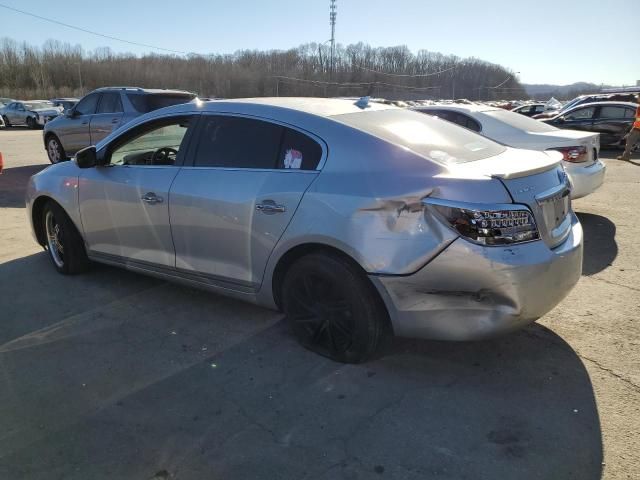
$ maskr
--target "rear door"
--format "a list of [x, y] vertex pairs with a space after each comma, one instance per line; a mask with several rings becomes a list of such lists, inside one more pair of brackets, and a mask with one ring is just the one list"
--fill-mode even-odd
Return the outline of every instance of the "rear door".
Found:
[[67, 154], [71, 155], [75, 154], [78, 150], [91, 145], [90, 132], [90, 121], [92, 116], [95, 112], [100, 98], [100, 93], [96, 92], [86, 96], [74, 107], [72, 115], [65, 118], [65, 121], [55, 131], [59, 138]]
[[633, 109], [620, 105], [600, 105], [594, 118], [593, 131], [601, 134], [600, 142], [604, 145], [616, 144], [620, 142], [630, 127], [634, 113]]
[[120, 125], [123, 115], [123, 109], [119, 91], [114, 92], [103, 92], [100, 99], [96, 112], [90, 119], [90, 142], [94, 145], [107, 136]]
[[280, 124], [254, 118], [225, 115], [203, 115], [190, 152], [192, 166], [184, 165], [172, 185], [170, 198], [171, 226], [176, 253], [176, 268], [185, 273], [190, 273], [206, 284], [246, 292], [256, 291], [260, 286], [267, 261], [272, 251], [294, 214], [304, 193], [318, 174], [318, 168], [326, 152], [323, 142], [308, 133]]

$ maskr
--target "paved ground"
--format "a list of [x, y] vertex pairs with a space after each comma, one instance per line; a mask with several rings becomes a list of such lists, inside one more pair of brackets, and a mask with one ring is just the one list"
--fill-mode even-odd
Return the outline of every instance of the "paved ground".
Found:
[[488, 342], [456, 343], [398, 340], [380, 360], [359, 366], [341, 366], [300, 349], [282, 325], [281, 315], [227, 299], [107, 267], [97, 267], [83, 277], [58, 276], [30, 235], [22, 200], [27, 177], [47, 165], [40, 132], [13, 129], [0, 132], [0, 149], [5, 155], [5, 172], [0, 178], [0, 479], [7, 479], [298, 479], [580, 479], [633, 479], [640, 477], [640, 227], [637, 217], [640, 200], [640, 167], [611, 159], [606, 184], [598, 193], [575, 203], [586, 233], [584, 276], [569, 297], [537, 324], [511, 336]]

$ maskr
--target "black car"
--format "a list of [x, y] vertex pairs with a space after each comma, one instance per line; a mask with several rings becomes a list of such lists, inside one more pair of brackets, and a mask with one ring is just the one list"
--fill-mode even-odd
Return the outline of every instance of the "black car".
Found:
[[538, 114], [545, 112], [545, 103], [535, 103], [533, 104], [526, 104], [512, 109], [511, 111], [527, 116], [531, 117]]
[[610, 102], [598, 102], [578, 105], [552, 118], [540, 120], [559, 128], [586, 131], [600, 134], [600, 146], [624, 147], [624, 138], [631, 128], [634, 121], [637, 104], [629, 102]]

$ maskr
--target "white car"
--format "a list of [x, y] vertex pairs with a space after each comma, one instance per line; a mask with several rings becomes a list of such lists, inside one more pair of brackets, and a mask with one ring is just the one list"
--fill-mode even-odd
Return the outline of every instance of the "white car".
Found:
[[483, 105], [468, 105], [448, 104], [418, 107], [414, 110], [441, 118], [477, 132], [500, 143], [517, 148], [544, 151], [554, 150], [563, 154], [563, 164], [573, 187], [571, 195], [572, 200], [591, 194], [602, 185], [605, 175], [606, 165], [598, 159], [600, 144], [599, 134], [558, 128], [513, 112]]

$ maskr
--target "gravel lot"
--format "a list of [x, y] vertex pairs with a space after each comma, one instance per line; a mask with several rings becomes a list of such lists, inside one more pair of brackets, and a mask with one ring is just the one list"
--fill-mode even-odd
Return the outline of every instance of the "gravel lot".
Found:
[[39, 130], [0, 129], [0, 150], [4, 154], [5, 172], [0, 178], [0, 479], [203, 479], [207, 478], [322, 479], [620, 479], [640, 479], [640, 222], [636, 219], [640, 200], [640, 166], [613, 160], [617, 152], [602, 152], [609, 160], [606, 184], [595, 194], [573, 203], [586, 231], [584, 275], [570, 296], [538, 323], [518, 333], [492, 341], [469, 343], [397, 340], [379, 360], [360, 366], [341, 366], [300, 349], [284, 328], [280, 315], [232, 300], [99, 265], [85, 275], [71, 278], [58, 275], [31, 236], [22, 200], [28, 177], [48, 165]]

